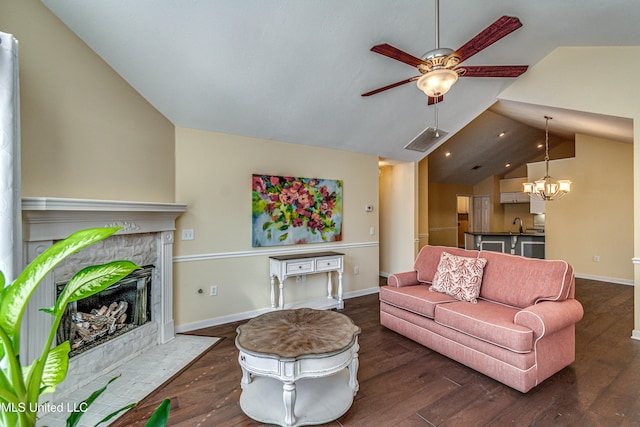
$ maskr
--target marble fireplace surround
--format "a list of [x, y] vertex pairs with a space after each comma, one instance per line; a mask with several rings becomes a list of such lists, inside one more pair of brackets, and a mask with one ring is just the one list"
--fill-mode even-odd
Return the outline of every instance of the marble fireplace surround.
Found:
[[[173, 251], [175, 219], [186, 210], [186, 205], [169, 203], [137, 202], [81, 199], [26, 197], [22, 200], [24, 259], [25, 265], [48, 247], [77, 230], [96, 227], [117, 226], [124, 227], [118, 233], [73, 255], [77, 260], [70, 259], [49, 274], [35, 291], [23, 317], [21, 351], [23, 362], [31, 363], [40, 353], [51, 326], [51, 317], [37, 310], [41, 308], [53, 306], [55, 299], [55, 283], [68, 280], [82, 265], [101, 263], [117, 259], [129, 259], [139, 264], [155, 264], [152, 282], [151, 311], [152, 321], [71, 359], [67, 379], [57, 388], [56, 396], [62, 396], [79, 388], [108, 371], [152, 347], [172, 340], [175, 335], [172, 310], [173, 300]], [[116, 258], [104, 259], [106, 253], [110, 256], [116, 253]]]

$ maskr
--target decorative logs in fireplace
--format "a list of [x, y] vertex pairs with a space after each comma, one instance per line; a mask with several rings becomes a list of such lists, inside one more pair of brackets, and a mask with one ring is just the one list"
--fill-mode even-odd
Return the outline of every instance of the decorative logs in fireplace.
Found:
[[127, 301], [114, 302], [108, 307], [103, 305], [100, 309], [92, 309], [91, 313], [77, 312], [72, 315], [72, 318], [75, 323], [75, 337], [71, 343], [71, 348], [75, 350], [85, 343], [89, 343], [108, 334], [113, 334], [124, 327], [127, 316], [126, 311], [128, 307]]
[[[57, 339], [58, 343], [69, 340], [71, 347], [70, 357], [85, 351], [150, 321], [151, 317], [150, 297], [153, 266], [146, 266], [139, 270], [135, 271], [125, 278], [106, 289], [96, 294], [68, 305], [57, 332]], [[65, 283], [57, 284], [58, 295], [64, 290]]]

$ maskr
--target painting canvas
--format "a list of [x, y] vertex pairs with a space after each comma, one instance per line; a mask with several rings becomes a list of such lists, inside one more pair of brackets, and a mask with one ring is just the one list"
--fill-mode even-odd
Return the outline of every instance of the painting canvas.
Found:
[[316, 178], [300, 178], [285, 176], [262, 175], [254, 174], [252, 181], [252, 242], [253, 247], [329, 242], [342, 240], [342, 181]]

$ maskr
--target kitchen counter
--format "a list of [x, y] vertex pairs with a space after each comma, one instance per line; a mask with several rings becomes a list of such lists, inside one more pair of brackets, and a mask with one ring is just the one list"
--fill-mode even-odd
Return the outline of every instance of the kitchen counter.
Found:
[[510, 231], [504, 231], [500, 232], [466, 232], [466, 234], [474, 235], [475, 236], [479, 235], [484, 236], [540, 236], [544, 237], [546, 233], [542, 232], [525, 232], [521, 233]]
[[503, 252], [527, 257], [545, 259], [545, 233], [537, 232], [527, 232], [521, 233], [505, 231], [503, 232], [465, 232], [465, 248], [468, 249]]

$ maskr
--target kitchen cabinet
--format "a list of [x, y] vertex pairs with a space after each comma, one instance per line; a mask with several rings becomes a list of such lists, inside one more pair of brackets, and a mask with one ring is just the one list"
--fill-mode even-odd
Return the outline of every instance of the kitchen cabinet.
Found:
[[500, 202], [504, 204], [505, 203], [530, 203], [530, 198], [528, 194], [520, 191], [521, 192], [500, 192]]
[[535, 214], [542, 214], [546, 213], [546, 203], [545, 201], [532, 198], [530, 198], [530, 213]]
[[500, 193], [509, 192], [523, 192], [524, 186], [522, 185], [526, 182], [526, 178], [522, 177], [523, 178], [501, 179], [500, 182]]
[[515, 234], [508, 232], [483, 232], [481, 233], [473, 232], [471, 233], [465, 233], [465, 248], [483, 251], [493, 251], [534, 258], [545, 259], [545, 237], [544, 233], [533, 233]]

